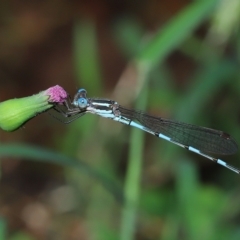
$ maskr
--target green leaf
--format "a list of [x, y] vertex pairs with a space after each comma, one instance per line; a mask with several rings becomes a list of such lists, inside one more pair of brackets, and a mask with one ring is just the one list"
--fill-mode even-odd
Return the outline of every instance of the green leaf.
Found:
[[200, 1], [195, 1], [181, 12], [169, 21], [164, 27], [159, 29], [159, 30], [149, 43], [146, 46], [138, 56], [137, 60], [145, 63], [149, 69], [153, 68], [155, 65], [161, 61], [175, 48], [187, 37], [209, 16], [211, 12], [220, 0], [202, 0]]
[[101, 182], [106, 189], [113, 194], [116, 199], [121, 202], [123, 200], [123, 196], [122, 191], [119, 186], [110, 179], [108, 179], [97, 171], [92, 168], [84, 162], [78, 159], [73, 158], [60, 154], [56, 152], [33, 146], [21, 144], [1, 144], [0, 149], [0, 157], [17, 157], [19, 160], [19, 157], [25, 158], [32, 161], [36, 161], [49, 163], [56, 164], [66, 167], [72, 167], [81, 171], [81, 172], [90, 176]]

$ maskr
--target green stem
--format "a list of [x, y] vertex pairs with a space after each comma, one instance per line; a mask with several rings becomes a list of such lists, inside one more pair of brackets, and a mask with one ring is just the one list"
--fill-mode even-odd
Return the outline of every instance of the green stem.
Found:
[[[143, 158], [144, 138], [143, 132], [138, 129], [132, 129], [131, 132], [130, 141], [129, 160], [128, 164], [127, 169], [125, 184], [124, 188], [125, 202], [122, 213], [121, 231], [120, 240], [130, 240], [134, 239], [136, 221], [137, 213], [138, 203], [140, 192], [141, 173]], [[136, 106], [137, 109], [144, 109], [146, 105], [147, 99], [147, 89], [146, 86], [142, 92], [141, 90], [141, 97], [139, 97]], [[145, 78], [145, 74], [141, 74], [141, 70], [139, 73], [140, 78]], [[140, 82], [144, 79], [139, 79]]]

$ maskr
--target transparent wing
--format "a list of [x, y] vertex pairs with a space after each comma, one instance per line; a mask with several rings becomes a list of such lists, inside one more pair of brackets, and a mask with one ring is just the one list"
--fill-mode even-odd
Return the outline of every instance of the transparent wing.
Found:
[[121, 115], [132, 120], [137, 121], [145, 127], [153, 131], [157, 134], [161, 133], [170, 138], [174, 141], [187, 146], [191, 146], [203, 152], [208, 153], [227, 155], [234, 154], [238, 149], [237, 143], [235, 141], [230, 135], [222, 131], [212, 129], [193, 125], [167, 119], [155, 117], [142, 112], [134, 110], [130, 110], [120, 106], [119, 109], [121, 111]]

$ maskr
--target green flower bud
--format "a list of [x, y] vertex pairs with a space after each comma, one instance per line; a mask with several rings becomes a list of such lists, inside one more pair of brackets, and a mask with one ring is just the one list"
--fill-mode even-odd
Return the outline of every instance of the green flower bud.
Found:
[[64, 102], [67, 97], [67, 94], [64, 89], [57, 85], [39, 93], [35, 95], [27, 97], [17, 99], [11, 99], [0, 103], [0, 126], [3, 130], [8, 131], [13, 131], [19, 128], [25, 123], [32, 118], [45, 111], [53, 107], [55, 105], [52, 103], [60, 103]]

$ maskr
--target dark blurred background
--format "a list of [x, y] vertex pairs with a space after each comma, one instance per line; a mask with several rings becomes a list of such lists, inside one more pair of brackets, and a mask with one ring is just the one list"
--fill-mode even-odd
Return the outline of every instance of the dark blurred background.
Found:
[[[236, 0], [197, 0], [101, 1], [54, 0], [44, 1], [0, 1], [0, 101], [33, 95], [54, 85], [61, 85], [72, 97], [79, 88], [86, 88], [90, 97], [110, 98], [129, 108], [137, 108], [155, 115], [222, 130], [229, 133], [240, 143], [239, 114], [240, 76], [239, 72], [240, 48], [240, 2]], [[2, 145], [7, 147], [14, 143], [20, 143], [29, 150], [29, 155], [19, 154], [1, 157], [0, 181], [0, 240], [66, 240], [113, 239], [130, 240], [181, 239], [200, 240], [240, 239], [240, 211], [239, 176], [227, 169], [210, 161], [148, 134], [97, 116], [87, 115], [68, 125], [62, 124], [45, 112], [33, 119], [17, 131], [9, 133], [1, 131], [0, 136]], [[47, 160], [40, 160], [50, 157], [50, 152], [67, 157], [65, 167]], [[240, 153], [233, 156], [220, 156], [232, 165], [240, 167]], [[73, 168], [71, 160], [81, 164]], [[59, 158], [54, 154], [55, 163]], [[41, 159], [35, 162], [36, 156]]]

